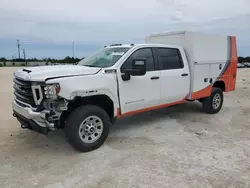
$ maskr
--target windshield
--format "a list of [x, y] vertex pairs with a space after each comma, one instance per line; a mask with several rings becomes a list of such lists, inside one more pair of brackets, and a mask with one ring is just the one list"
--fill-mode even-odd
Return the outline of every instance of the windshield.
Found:
[[87, 57], [79, 62], [78, 65], [80, 65], [92, 67], [99, 67], [103, 68], [105, 67], [109, 67], [115, 64], [130, 48], [127, 48], [120, 47], [116, 48], [104, 48]]

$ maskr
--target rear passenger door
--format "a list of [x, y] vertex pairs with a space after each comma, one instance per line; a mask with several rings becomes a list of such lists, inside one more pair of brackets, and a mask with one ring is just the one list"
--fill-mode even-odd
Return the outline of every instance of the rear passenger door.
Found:
[[188, 94], [189, 93], [190, 81], [190, 76], [189, 72], [188, 63], [183, 61], [180, 50], [176, 48], [155, 48], [155, 52], [159, 67], [160, 71], [161, 91], [161, 101], [160, 99], [161, 104], [165, 104], [180, 101], [184, 99]]

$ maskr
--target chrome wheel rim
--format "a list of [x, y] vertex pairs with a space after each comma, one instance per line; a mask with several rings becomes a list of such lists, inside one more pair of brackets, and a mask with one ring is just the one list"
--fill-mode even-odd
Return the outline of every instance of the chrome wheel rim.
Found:
[[103, 123], [101, 119], [99, 117], [95, 116], [90, 116], [86, 118], [85, 118], [79, 127], [79, 135], [82, 141], [86, 143], [92, 143], [99, 139], [102, 134], [103, 130]]
[[212, 105], [214, 109], [218, 109], [220, 107], [221, 103], [221, 97], [219, 93], [216, 93], [213, 98]]

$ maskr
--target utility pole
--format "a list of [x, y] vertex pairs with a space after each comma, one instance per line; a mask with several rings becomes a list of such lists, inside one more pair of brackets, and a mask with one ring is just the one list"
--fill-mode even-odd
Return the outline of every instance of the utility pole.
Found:
[[25, 48], [24, 50], [23, 48], [24, 61], [26, 64], [27, 66], [26, 57]]
[[74, 60], [74, 41], [72, 44], [72, 56]]
[[12, 57], [12, 65], [15, 66], [15, 59], [16, 59], [14, 55]]
[[18, 53], [18, 57], [20, 61], [20, 47], [19, 40], [17, 40]]

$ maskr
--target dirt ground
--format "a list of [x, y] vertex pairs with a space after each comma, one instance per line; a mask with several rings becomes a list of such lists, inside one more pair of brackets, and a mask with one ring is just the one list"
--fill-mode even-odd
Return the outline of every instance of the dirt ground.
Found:
[[0, 68], [0, 188], [34, 187], [57, 188], [71, 187], [75, 188], [79, 187], [102, 188], [138, 187], [155, 188], [165, 187], [184, 188], [208, 187], [231, 188], [250, 187], [250, 69], [239, 69], [238, 74], [236, 91], [225, 94], [224, 106], [219, 114], [213, 115], [204, 114], [201, 110], [201, 106], [198, 102], [188, 103], [178, 106], [146, 113], [120, 120], [112, 128], [108, 139], [102, 147], [92, 152], [86, 153], [79, 153], [70, 147], [65, 140], [63, 131], [51, 132], [46, 136], [27, 130], [21, 129], [16, 119], [12, 117], [11, 103], [12, 99], [12, 73], [16, 68]]

